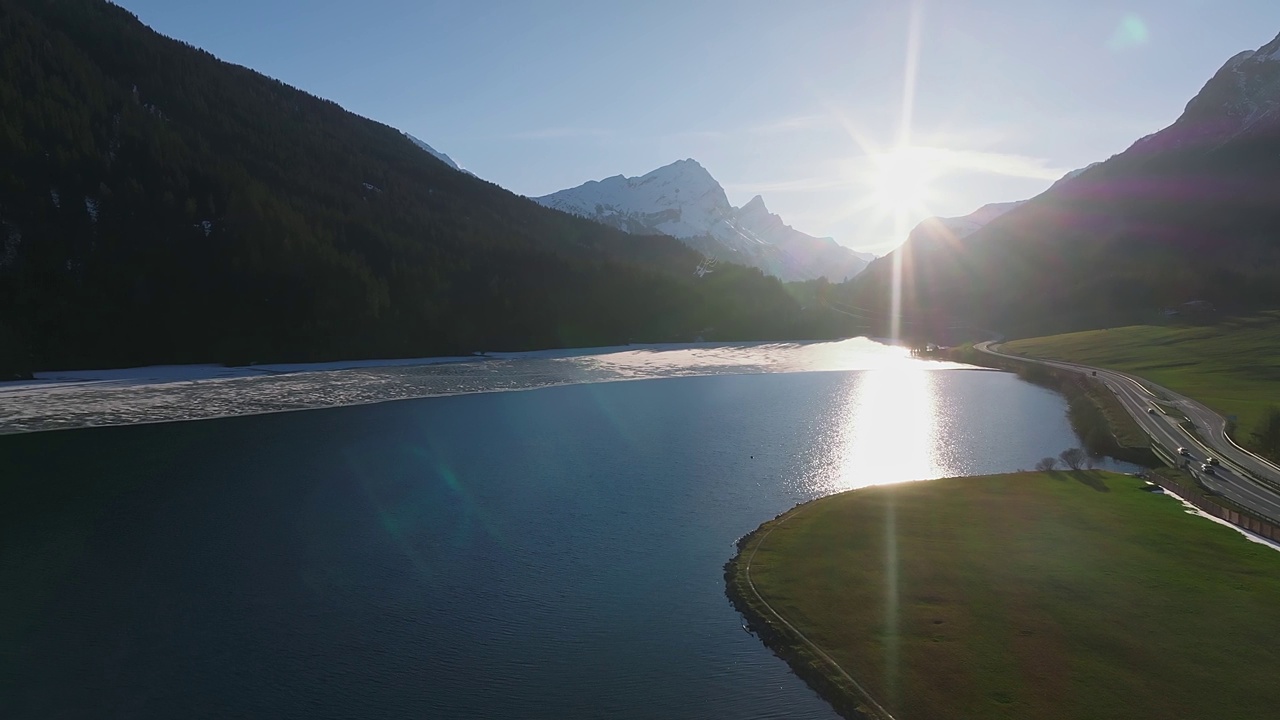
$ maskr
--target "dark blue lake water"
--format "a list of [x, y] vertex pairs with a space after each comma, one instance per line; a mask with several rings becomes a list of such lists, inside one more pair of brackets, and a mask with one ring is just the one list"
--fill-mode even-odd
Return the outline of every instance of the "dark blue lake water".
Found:
[[798, 502], [869, 483], [1018, 469], [1075, 444], [1060, 397], [1003, 373], [920, 368], [896, 370], [697, 377], [581, 385], [197, 422], [0, 436], [0, 717], [525, 718], [833, 718], [834, 713], [751, 635], [724, 596], [722, 570], [738, 537]]

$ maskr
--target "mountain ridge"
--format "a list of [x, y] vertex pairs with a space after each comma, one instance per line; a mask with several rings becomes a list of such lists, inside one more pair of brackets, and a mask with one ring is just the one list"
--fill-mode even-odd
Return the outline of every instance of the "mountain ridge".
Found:
[[415, 145], [429, 154], [440, 160], [453, 169], [470, 175], [474, 174], [458, 165], [449, 155], [437, 150], [427, 143], [411, 134], [402, 131], [405, 136]]

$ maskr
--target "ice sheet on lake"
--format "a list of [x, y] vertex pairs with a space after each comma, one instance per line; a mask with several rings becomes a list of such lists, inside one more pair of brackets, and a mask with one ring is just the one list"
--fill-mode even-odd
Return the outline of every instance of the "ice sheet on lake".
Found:
[[456, 394], [531, 389], [558, 385], [700, 375], [837, 370], [874, 370], [920, 363], [922, 368], [938, 369], [962, 366], [910, 360], [906, 349], [858, 338], [836, 342], [794, 343], [632, 345], [623, 347], [512, 353], [490, 353], [480, 357], [374, 360], [311, 364], [265, 365], [232, 368], [214, 365], [160, 366], [117, 370], [38, 373], [35, 380], [0, 383], [0, 434], [91, 426], [173, 421], [327, 407]]

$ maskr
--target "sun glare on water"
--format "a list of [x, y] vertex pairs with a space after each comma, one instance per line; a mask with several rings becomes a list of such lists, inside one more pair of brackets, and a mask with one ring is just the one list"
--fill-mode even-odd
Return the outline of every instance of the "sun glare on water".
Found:
[[956, 473], [942, 439], [943, 430], [937, 421], [936, 374], [918, 362], [904, 358], [899, 364], [870, 370], [852, 377], [843, 392], [843, 416], [834, 426], [829, 462], [818, 480], [824, 493], [833, 493], [865, 486], [935, 478]]

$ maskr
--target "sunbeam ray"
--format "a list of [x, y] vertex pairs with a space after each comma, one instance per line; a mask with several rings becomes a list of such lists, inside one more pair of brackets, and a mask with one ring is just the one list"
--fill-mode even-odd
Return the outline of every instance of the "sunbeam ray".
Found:
[[[909, 16], [901, 116], [898, 135], [898, 148], [910, 148], [911, 130], [919, 52], [919, 42], [922, 11], [920, 1], [912, 2]], [[902, 253], [893, 253], [891, 301], [890, 306], [890, 337], [895, 342], [901, 339], [902, 286]], [[899, 197], [895, 199], [897, 206], [894, 210], [894, 237], [905, 238], [908, 232], [908, 210]]]

